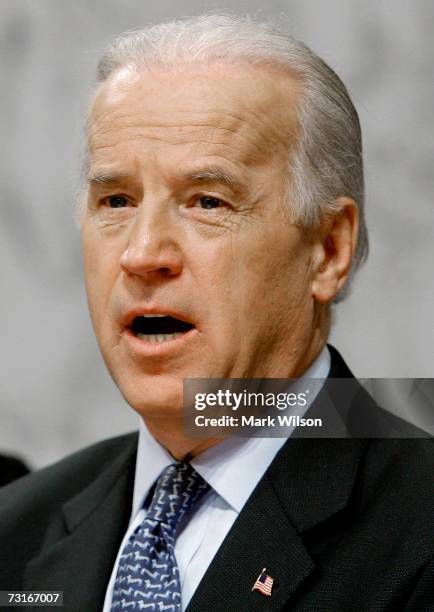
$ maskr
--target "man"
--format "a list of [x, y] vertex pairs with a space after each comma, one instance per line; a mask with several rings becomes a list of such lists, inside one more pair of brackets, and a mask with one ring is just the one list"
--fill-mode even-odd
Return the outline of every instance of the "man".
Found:
[[[103, 442], [6, 488], [0, 497], [1, 585], [8, 590], [62, 590], [65, 610], [236, 610], [428, 610], [432, 606], [433, 550], [432, 441], [400, 439], [419, 433], [398, 419], [384, 414], [360, 388], [351, 410], [330, 385], [331, 379], [352, 377], [338, 353], [326, 344], [330, 326], [330, 304], [343, 296], [350, 275], [366, 254], [360, 129], [356, 112], [340, 79], [306, 47], [265, 24], [239, 18], [212, 16], [156, 26], [119, 38], [99, 63], [99, 80], [89, 112], [87, 186], [77, 213], [82, 233], [86, 283], [92, 320], [105, 363], [127, 401], [141, 417], [140, 433]], [[186, 435], [181, 423], [184, 378], [328, 378], [324, 386], [306, 410], [346, 427], [337, 434], [329, 428], [325, 436], [306, 440], [303, 430], [293, 430], [290, 438], [199, 438]]]

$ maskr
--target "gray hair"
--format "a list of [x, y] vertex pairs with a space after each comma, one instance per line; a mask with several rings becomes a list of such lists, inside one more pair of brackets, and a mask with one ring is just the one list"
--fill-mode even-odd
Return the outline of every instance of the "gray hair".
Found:
[[368, 250], [367, 230], [364, 220], [364, 186], [361, 132], [358, 116], [344, 84], [331, 68], [305, 45], [281, 30], [273, 22], [257, 20], [251, 17], [211, 14], [155, 25], [121, 35], [106, 49], [99, 62], [97, 75], [98, 83], [104, 82], [116, 69], [129, 63], [137, 63], [145, 67], [174, 66], [180, 63], [207, 63], [218, 61], [235, 64], [245, 61], [252, 65], [276, 65], [285, 68], [301, 82], [301, 93], [297, 105], [298, 138], [290, 146], [289, 155], [288, 194], [287, 198], [292, 221], [306, 227], [315, 228], [327, 213], [338, 208], [336, 200], [340, 195], [353, 198], [357, 204], [360, 218], [359, 237], [352, 265], [352, 273], [365, 260]]

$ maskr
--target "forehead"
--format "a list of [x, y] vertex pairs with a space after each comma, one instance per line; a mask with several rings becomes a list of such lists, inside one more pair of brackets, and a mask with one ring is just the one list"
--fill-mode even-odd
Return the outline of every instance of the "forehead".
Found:
[[131, 64], [120, 68], [100, 86], [92, 106], [89, 125], [89, 141], [91, 157], [106, 157], [128, 142], [130, 150], [152, 145], [152, 152], [169, 148], [178, 150], [180, 157], [190, 153], [222, 156], [240, 163], [259, 164], [277, 155], [287, 157], [288, 145], [296, 134], [295, 104], [298, 92], [298, 84], [295, 78], [278, 67], [215, 64], [207, 66], [196, 65], [146, 69]]

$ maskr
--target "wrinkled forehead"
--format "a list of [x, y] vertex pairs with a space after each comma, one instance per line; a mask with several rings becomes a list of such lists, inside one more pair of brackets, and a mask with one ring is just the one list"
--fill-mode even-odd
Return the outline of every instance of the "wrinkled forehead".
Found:
[[128, 135], [138, 138], [150, 139], [157, 143], [183, 144], [202, 139], [228, 146], [236, 145], [238, 154], [248, 157], [267, 158], [271, 155], [280, 154], [287, 156], [288, 146], [296, 137], [297, 128], [296, 113], [296, 104], [299, 88], [298, 80], [287, 71], [275, 66], [251, 66], [245, 64], [229, 65], [215, 62], [210, 65], [185, 65], [173, 67], [144, 68], [134, 64], [126, 65], [116, 70], [99, 88], [92, 104], [88, 129], [90, 152], [109, 146]]

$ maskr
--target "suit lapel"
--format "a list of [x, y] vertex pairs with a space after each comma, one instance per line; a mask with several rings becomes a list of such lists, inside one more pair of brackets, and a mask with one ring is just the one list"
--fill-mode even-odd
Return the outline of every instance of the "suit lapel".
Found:
[[[352, 490], [359, 462], [362, 456], [365, 444], [364, 440], [289, 439], [275, 459], [243, 509], [205, 575], [188, 607], [186, 612], [198, 612], [208, 609], [219, 612], [235, 609], [239, 612], [252, 612], [256, 610], [280, 611], [294, 593], [300, 588], [313, 571], [315, 566], [303, 541], [303, 533], [319, 524], [345, 508]], [[274, 580], [271, 598], [250, 590], [263, 566]]]
[[[247, 503], [216, 555], [187, 608], [187, 612], [200, 612], [207, 609], [217, 612], [225, 612], [232, 610], [252, 612], [256, 610], [278, 610], [299, 585], [305, 580], [313, 568], [314, 564], [284, 510], [274, 490], [271, 480], [264, 478]], [[250, 590], [264, 566], [267, 572], [275, 581], [270, 598]]]
[[137, 444], [136, 436], [128, 439], [127, 447], [105, 471], [77, 496], [68, 501], [63, 507], [64, 527], [64, 536], [44, 547], [42, 552], [27, 565], [23, 588], [27, 590], [38, 589], [64, 591], [64, 612], [102, 609], [105, 593], [116, 555], [127, 526], [130, 513], [134, 472], [134, 461]]

